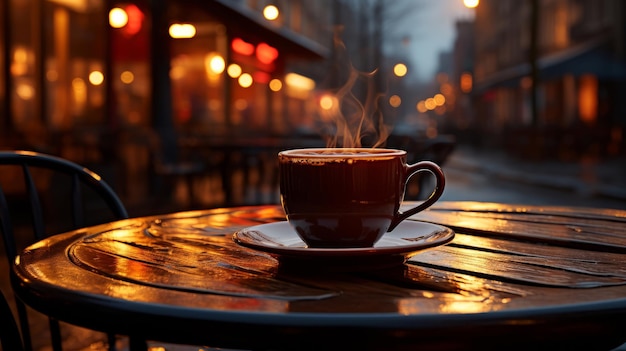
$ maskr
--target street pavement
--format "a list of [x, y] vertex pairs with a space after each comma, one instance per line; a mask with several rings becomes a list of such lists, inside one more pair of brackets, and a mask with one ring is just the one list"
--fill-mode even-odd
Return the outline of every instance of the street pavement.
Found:
[[[481, 150], [459, 145], [442, 167], [446, 175], [447, 185], [441, 200], [460, 200], [514, 203], [532, 205], [574, 205], [622, 209], [626, 209], [626, 157], [600, 161], [592, 159], [584, 159], [578, 162], [538, 161], [526, 160], [510, 156], [498, 150]], [[81, 328], [63, 325], [64, 343], [67, 351], [106, 351], [105, 335]], [[36, 351], [49, 351], [46, 319], [34, 312], [32, 320]], [[150, 351], [194, 351], [211, 349], [194, 346], [170, 345], [155, 343]], [[10, 300], [12, 296], [7, 276], [3, 276], [0, 287]], [[6, 260], [2, 259], [0, 265], [0, 275], [8, 271]], [[127, 350], [126, 339], [121, 339], [118, 346], [120, 350]], [[626, 343], [614, 351], [626, 351]]]
[[577, 162], [567, 162], [551, 160], [533, 161], [511, 156], [496, 150], [479, 150], [468, 147], [459, 146], [450, 156], [442, 167], [446, 175], [447, 185], [441, 200], [462, 200], [513, 203], [532, 205], [556, 205], [613, 208], [626, 210], [626, 156], [605, 160], [584, 159]]

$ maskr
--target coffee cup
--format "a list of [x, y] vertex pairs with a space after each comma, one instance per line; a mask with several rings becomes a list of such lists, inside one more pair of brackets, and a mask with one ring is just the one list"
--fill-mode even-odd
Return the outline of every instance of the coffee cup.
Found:
[[[371, 148], [313, 148], [288, 150], [278, 153], [281, 203], [289, 223], [309, 248], [355, 248], [372, 247], [386, 232], [391, 231], [402, 221], [434, 204], [442, 194], [445, 186], [445, 177], [440, 167], [435, 162], [423, 161], [411, 165], [406, 162], [406, 151], [393, 149]], [[400, 211], [408, 178], [419, 172], [430, 172], [435, 176], [436, 184], [433, 192], [426, 200], [407, 210]]]

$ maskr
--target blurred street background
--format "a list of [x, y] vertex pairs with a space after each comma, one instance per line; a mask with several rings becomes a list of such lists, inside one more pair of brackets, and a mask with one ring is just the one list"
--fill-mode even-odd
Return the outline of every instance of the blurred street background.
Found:
[[450, 157], [443, 168], [448, 181], [442, 200], [458, 200], [481, 201], [521, 204], [555, 206], [601, 207], [626, 210], [626, 158], [604, 162], [570, 163], [546, 161], [542, 162], [527, 162], [512, 158], [500, 152], [483, 152], [461, 146]]
[[[373, 0], [1, 0], [0, 15], [0, 150], [21, 149], [50, 153], [77, 162], [100, 174], [119, 194], [133, 217], [174, 211], [257, 204], [278, 204], [276, 153], [289, 148], [337, 146], [390, 147], [408, 150], [409, 161], [432, 160], [441, 165], [448, 180], [442, 200], [490, 201], [522, 205], [599, 207], [626, 210], [626, 2], [621, 0], [399, 0], [395, 1]], [[105, 347], [102, 336], [79, 328], [64, 328], [67, 350], [99, 350]], [[15, 170], [0, 169], [0, 185], [12, 200], [23, 196], [23, 186], [15, 182]], [[429, 193], [429, 178], [414, 178], [407, 188], [407, 200], [421, 200]], [[48, 350], [45, 318], [33, 318], [36, 350]], [[5, 260], [0, 260], [1, 290], [12, 299]], [[51, 190], [50, 179], [41, 178], [40, 190]]]

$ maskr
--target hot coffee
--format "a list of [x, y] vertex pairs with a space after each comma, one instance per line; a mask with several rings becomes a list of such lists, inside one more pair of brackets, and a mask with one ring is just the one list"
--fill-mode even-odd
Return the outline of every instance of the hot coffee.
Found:
[[[438, 166], [431, 162], [424, 162], [409, 166], [406, 165], [406, 152], [400, 150], [380, 149], [306, 149], [286, 151], [279, 154], [279, 166], [281, 201], [289, 222], [304, 241], [311, 247], [366, 247], [373, 246], [385, 232], [394, 228], [401, 220], [433, 204], [442, 193], [444, 184], [443, 174]], [[424, 203], [409, 214], [399, 212], [404, 193], [406, 182], [410, 176], [419, 171], [428, 171], [436, 175], [437, 181], [437, 191]]]

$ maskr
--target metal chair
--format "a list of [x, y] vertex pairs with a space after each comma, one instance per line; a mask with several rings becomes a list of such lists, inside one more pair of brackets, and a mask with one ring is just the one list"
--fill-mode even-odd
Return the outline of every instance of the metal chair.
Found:
[[[127, 210], [113, 189], [97, 174], [68, 160], [50, 155], [28, 151], [0, 151], [0, 230], [3, 236], [4, 246], [10, 267], [20, 248], [51, 235], [61, 232], [106, 222], [111, 220], [128, 218]], [[33, 349], [26, 307], [20, 300], [15, 298], [23, 340], [24, 349], [28, 351]], [[62, 350], [62, 342], [59, 322], [53, 318], [49, 318], [49, 322], [53, 351]], [[32, 227], [32, 236], [26, 241], [23, 236], [24, 227]], [[115, 350], [115, 335], [108, 335], [109, 350]], [[15, 348], [3, 348], [8, 351]], [[15, 226], [14, 221], [21, 222]]]
[[2, 326], [0, 329], [0, 343], [2, 346], [2, 350], [6, 350], [23, 351], [23, 346], [20, 333], [19, 332], [15, 318], [4, 295], [0, 290], [0, 295], [2, 295], [0, 303], [0, 321]]

